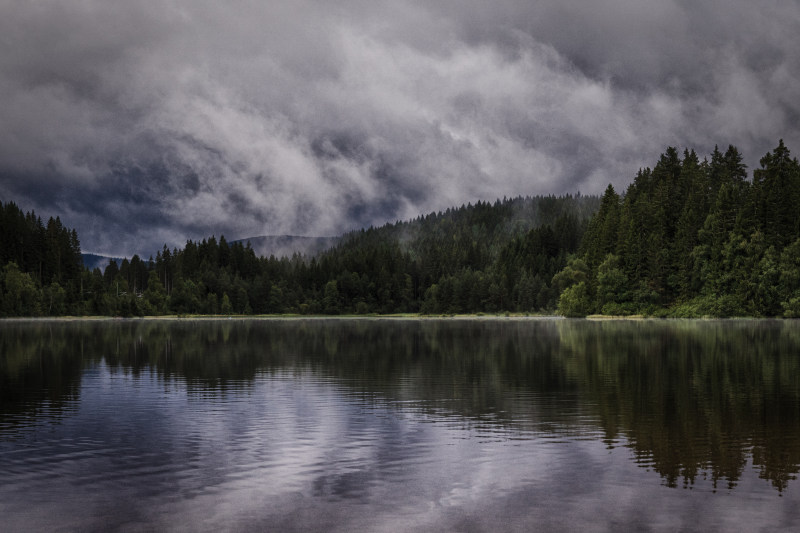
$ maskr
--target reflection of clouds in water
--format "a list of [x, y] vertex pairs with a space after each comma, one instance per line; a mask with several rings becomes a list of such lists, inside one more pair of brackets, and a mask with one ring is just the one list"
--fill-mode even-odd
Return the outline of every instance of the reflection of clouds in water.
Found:
[[[265, 446], [257, 458], [226, 449], [226, 462], [237, 471], [217, 487], [181, 502], [179, 512], [171, 504], [159, 511], [165, 527], [174, 528], [173, 516], [188, 516], [200, 524], [250, 528], [280, 525], [281, 529], [367, 530], [378, 531], [460, 529], [468, 525], [479, 530], [524, 530], [536, 524], [552, 530], [604, 531], [625, 524], [670, 529], [703, 529], [724, 524], [735, 529], [742, 518], [732, 504], [741, 508], [741, 500], [721, 499], [700, 482], [694, 491], [669, 489], [652, 472], [634, 466], [632, 451], [624, 446], [609, 450], [600, 440], [540, 438], [532, 433], [529, 439], [507, 439], [499, 430], [494, 438], [479, 439], [458, 420], [398, 409], [391, 402], [359, 400], [329, 382], [315, 380], [312, 375], [276, 375], [260, 385], [251, 399], [259, 407], [272, 406], [268, 420], [250, 414], [248, 437]], [[775, 523], [785, 500], [761, 501], [759, 496], [748, 503], [759, 505], [759, 524]], [[765, 494], [769, 489], [751, 475], [748, 494]], [[209, 440], [230, 439], [230, 434], [224, 430]], [[300, 391], [292, 389], [292, 379], [300, 379]], [[308, 417], [310, 401], [315, 413]]]
[[[235, 472], [217, 486], [182, 502], [180, 511], [169, 505], [170, 513], [229, 523], [248, 517], [279, 516], [288, 509], [273, 508], [271, 502], [299, 498], [301, 507], [349, 506], [369, 503], [374, 510], [353, 520], [370, 520], [370, 529], [388, 530], [403, 524], [435, 525], [455, 510], [469, 508], [515, 490], [521, 485], [545, 476], [561, 444], [528, 447], [529, 441], [505, 441], [498, 438], [484, 442], [470, 439], [452, 418], [437, 419], [427, 416], [420, 419], [388, 404], [368, 405], [345, 396], [331, 384], [295, 375], [290, 379], [300, 379], [299, 390], [286, 376], [276, 375], [260, 385], [249, 399], [252, 409], [245, 438], [251, 442], [224, 446], [225, 462]], [[220, 425], [205, 427], [205, 438], [211, 442], [223, 442], [242, 437]], [[194, 431], [177, 423], [177, 433]], [[269, 406], [269, 415], [262, 418], [256, 414]], [[182, 493], [195, 493], [194, 487], [183, 487]], [[308, 413], [309, 401], [313, 402], [313, 414]], [[259, 452], [251, 455], [256, 442]]]

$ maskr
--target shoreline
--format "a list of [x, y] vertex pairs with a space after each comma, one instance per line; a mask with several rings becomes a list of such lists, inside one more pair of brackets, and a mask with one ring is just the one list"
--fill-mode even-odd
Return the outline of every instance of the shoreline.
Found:
[[561, 315], [515, 314], [455, 314], [427, 315], [408, 313], [410, 314], [367, 315], [311, 315], [289, 314], [263, 315], [159, 315], [136, 317], [83, 316], [40, 317], [1, 317], [0, 323], [31, 322], [123, 322], [146, 321], [285, 321], [357, 320], [418, 321], [437, 320], [454, 321], [458, 320], [481, 321], [530, 321], [553, 320], [583, 320], [596, 322], [613, 321], [675, 321], [682, 320], [705, 321], [723, 320], [729, 321], [764, 320], [793, 320], [779, 317], [656, 317], [641, 315], [591, 315], [584, 317], [568, 318]]
[[240, 321], [249, 320], [274, 321], [291, 320], [560, 320], [565, 318], [559, 315], [471, 314], [435, 315], [405, 314], [373, 315], [319, 315], [278, 314], [274, 315], [160, 315], [136, 317], [78, 316], [46, 317], [0, 317], [0, 323], [7, 322], [76, 322], [80, 321], [91, 322], [176, 321], [211, 321], [236, 320]]

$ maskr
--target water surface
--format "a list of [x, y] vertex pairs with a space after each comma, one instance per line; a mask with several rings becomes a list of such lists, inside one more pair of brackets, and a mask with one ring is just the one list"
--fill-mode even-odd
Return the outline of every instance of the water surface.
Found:
[[178, 530], [386, 531], [611, 530], [767, 531], [800, 528], [800, 324], [792, 321], [375, 320], [206, 320], [192, 321], [3, 322], [0, 328], [0, 514], [7, 530]]

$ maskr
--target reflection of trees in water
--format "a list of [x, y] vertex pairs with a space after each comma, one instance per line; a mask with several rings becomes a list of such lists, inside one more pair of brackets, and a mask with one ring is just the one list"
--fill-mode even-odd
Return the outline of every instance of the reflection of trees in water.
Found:
[[83, 363], [81, 359], [83, 338], [78, 330], [65, 331], [39, 323], [34, 329], [25, 324], [11, 322], [3, 325], [0, 331], [0, 429], [19, 424], [19, 415], [57, 418], [72, 410], [79, 396], [79, 386]]
[[325, 320], [271, 321], [144, 321], [2, 324], [0, 370], [0, 422], [10, 414], [36, 410], [40, 405], [67, 406], [78, 396], [81, 368], [105, 362], [110, 372], [137, 374], [154, 371], [164, 380], [182, 379], [190, 393], [220, 394], [250, 386], [259, 374], [307, 372], [385, 401], [413, 401], [416, 408], [521, 430], [550, 431], [556, 435], [603, 431], [608, 443], [626, 439], [640, 463], [656, 470], [670, 486], [693, 484], [700, 475], [710, 477], [715, 487], [722, 482], [734, 488], [750, 458], [762, 477], [782, 491], [797, 472], [800, 461], [800, 327], [790, 322], [732, 321], [698, 322], [667, 321], [621, 322], [561, 321], [353, 321]]
[[605, 428], [612, 433], [620, 433], [627, 437], [639, 460], [657, 470], [670, 486], [693, 484], [699, 474], [709, 475], [715, 487], [723, 480], [732, 488], [743, 473], [749, 454], [761, 477], [768, 480], [779, 490], [783, 490], [798, 471], [800, 460], [800, 364], [797, 357], [800, 340], [797, 324], [789, 322], [738, 321], [693, 322], [587, 322], [563, 323], [561, 330], [563, 361], [570, 376], [584, 385], [586, 393], [597, 406]]

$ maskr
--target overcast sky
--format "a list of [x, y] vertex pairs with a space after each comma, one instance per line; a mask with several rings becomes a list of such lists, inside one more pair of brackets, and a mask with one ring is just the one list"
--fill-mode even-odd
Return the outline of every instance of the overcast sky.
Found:
[[0, 197], [45, 216], [60, 215], [65, 224], [78, 230], [84, 252], [150, 256], [165, 243], [171, 247], [214, 234], [232, 239], [266, 234], [333, 235], [366, 225], [402, 219], [472, 201], [533, 194], [600, 193], [609, 182], [622, 191], [641, 166], [652, 166], [667, 146], [695, 148], [702, 157], [718, 146], [736, 145], [751, 169], [782, 137], [796, 156], [800, 149], [800, 5], [796, 0], [295, 0], [0, 0]]

